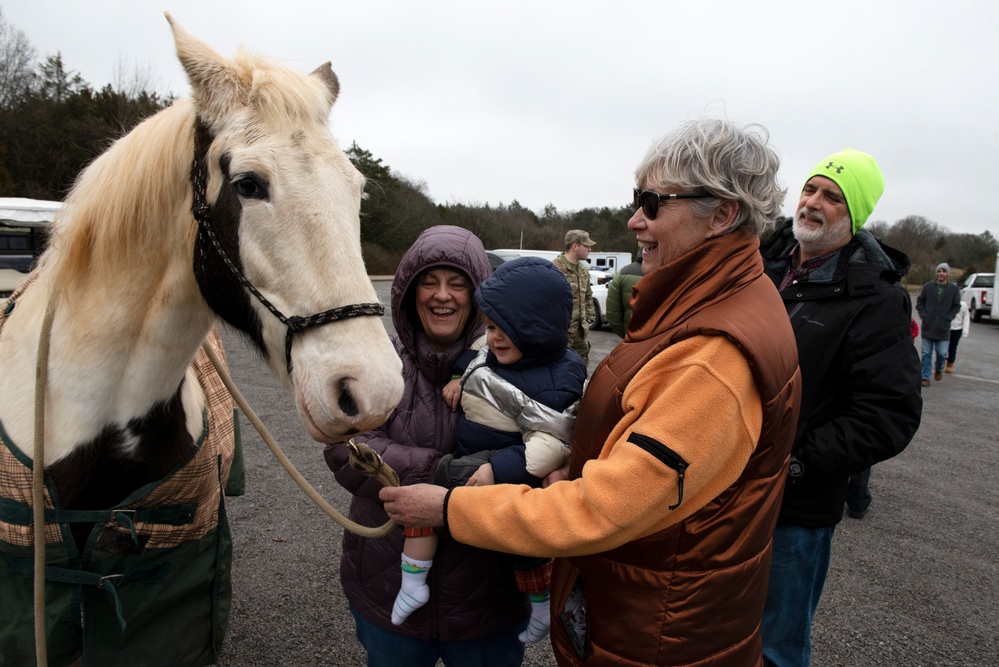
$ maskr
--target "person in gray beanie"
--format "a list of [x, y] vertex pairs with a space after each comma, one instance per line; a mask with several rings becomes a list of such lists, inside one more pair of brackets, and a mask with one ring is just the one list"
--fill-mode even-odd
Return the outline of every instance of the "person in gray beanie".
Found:
[[[922, 387], [929, 387], [932, 366], [934, 380], [942, 380], [944, 366], [948, 358], [951, 322], [960, 309], [961, 299], [960, 291], [956, 284], [949, 281], [950, 268], [947, 263], [939, 263], [936, 268], [936, 279], [924, 284], [917, 299], [916, 308], [921, 320], [921, 339]], [[935, 351], [936, 357], [934, 365], [932, 357]]]

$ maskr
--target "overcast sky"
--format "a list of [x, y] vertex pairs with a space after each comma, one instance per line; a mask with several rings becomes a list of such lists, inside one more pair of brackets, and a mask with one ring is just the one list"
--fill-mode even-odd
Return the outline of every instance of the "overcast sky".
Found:
[[991, 196], [999, 145], [999, 85], [999, 3], [994, 0], [840, 0], [833, 2], [714, 0], [640, 2], [627, 0], [530, 2], [326, 0], [214, 1], [0, 0], [6, 21], [24, 32], [41, 57], [61, 52], [65, 66], [100, 88], [122, 70], [148, 72], [151, 89], [184, 97], [190, 88], [176, 59], [164, 11], [227, 57], [241, 45], [308, 72], [329, 59], [341, 82], [341, 95], [332, 113], [333, 132], [344, 149], [355, 141], [402, 176], [425, 183], [435, 201], [477, 204], [519, 203], [537, 212], [551, 202], [561, 211], [627, 204], [635, 168], [652, 140], [684, 121], [705, 116], [765, 125], [782, 159], [781, 178], [790, 191], [783, 210], [790, 216], [805, 176], [824, 156], [849, 146], [875, 155], [886, 176], [886, 189], [870, 220], [892, 221], [918, 214], [955, 232], [999, 234], [999, 215]]

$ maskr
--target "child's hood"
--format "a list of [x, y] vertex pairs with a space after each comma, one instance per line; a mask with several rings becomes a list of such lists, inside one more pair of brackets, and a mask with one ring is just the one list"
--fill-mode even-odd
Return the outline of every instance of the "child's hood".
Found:
[[503, 330], [524, 356], [514, 366], [522, 368], [551, 364], [561, 358], [565, 352], [568, 341], [568, 331], [573, 305], [572, 291], [564, 275], [550, 260], [534, 257], [524, 257], [504, 263], [477, 288], [475, 295], [479, 309]]

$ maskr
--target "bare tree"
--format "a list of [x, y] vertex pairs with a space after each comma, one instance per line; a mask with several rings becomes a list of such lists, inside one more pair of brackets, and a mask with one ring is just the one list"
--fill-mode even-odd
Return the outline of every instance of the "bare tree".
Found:
[[144, 118], [170, 103], [173, 97], [160, 97], [156, 89], [159, 85], [154, 75], [154, 68], [149, 64], [142, 66], [135, 62], [129, 67], [120, 54], [113, 67], [112, 83], [104, 87], [99, 94], [104, 104], [103, 107], [107, 122], [115, 128], [117, 135], [123, 135]]
[[884, 239], [889, 232], [890, 226], [886, 221], [880, 220], [868, 221], [863, 227], [877, 239]]
[[23, 99], [27, 92], [31, 90], [35, 76], [34, 67], [36, 52], [23, 32], [9, 24], [4, 17], [0, 8], [0, 109], [10, 108]]
[[156, 93], [160, 83], [154, 75], [154, 68], [149, 62], [141, 66], [136, 60], [128, 66], [120, 52], [114, 64], [112, 74], [112, 86], [115, 91], [122, 94], [127, 98], [134, 99], [145, 93], [149, 94]]
[[940, 262], [945, 260], [945, 249], [947, 237], [947, 230], [922, 216], [910, 215], [898, 221], [888, 229], [883, 240], [886, 244], [904, 252], [909, 257], [912, 267], [907, 278], [914, 283], [924, 282], [933, 276], [935, 266]]

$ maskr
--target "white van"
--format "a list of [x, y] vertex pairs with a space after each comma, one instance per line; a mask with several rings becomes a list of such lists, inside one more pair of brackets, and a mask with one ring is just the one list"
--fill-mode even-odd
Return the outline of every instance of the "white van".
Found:
[[501, 257], [506, 261], [523, 257], [539, 257], [553, 261], [561, 254], [560, 251], [534, 250], [527, 249], [495, 249], [490, 252]]
[[59, 202], [21, 198], [0, 198], [0, 298], [5, 298], [24, 281], [46, 246], [51, 223], [62, 204]]

